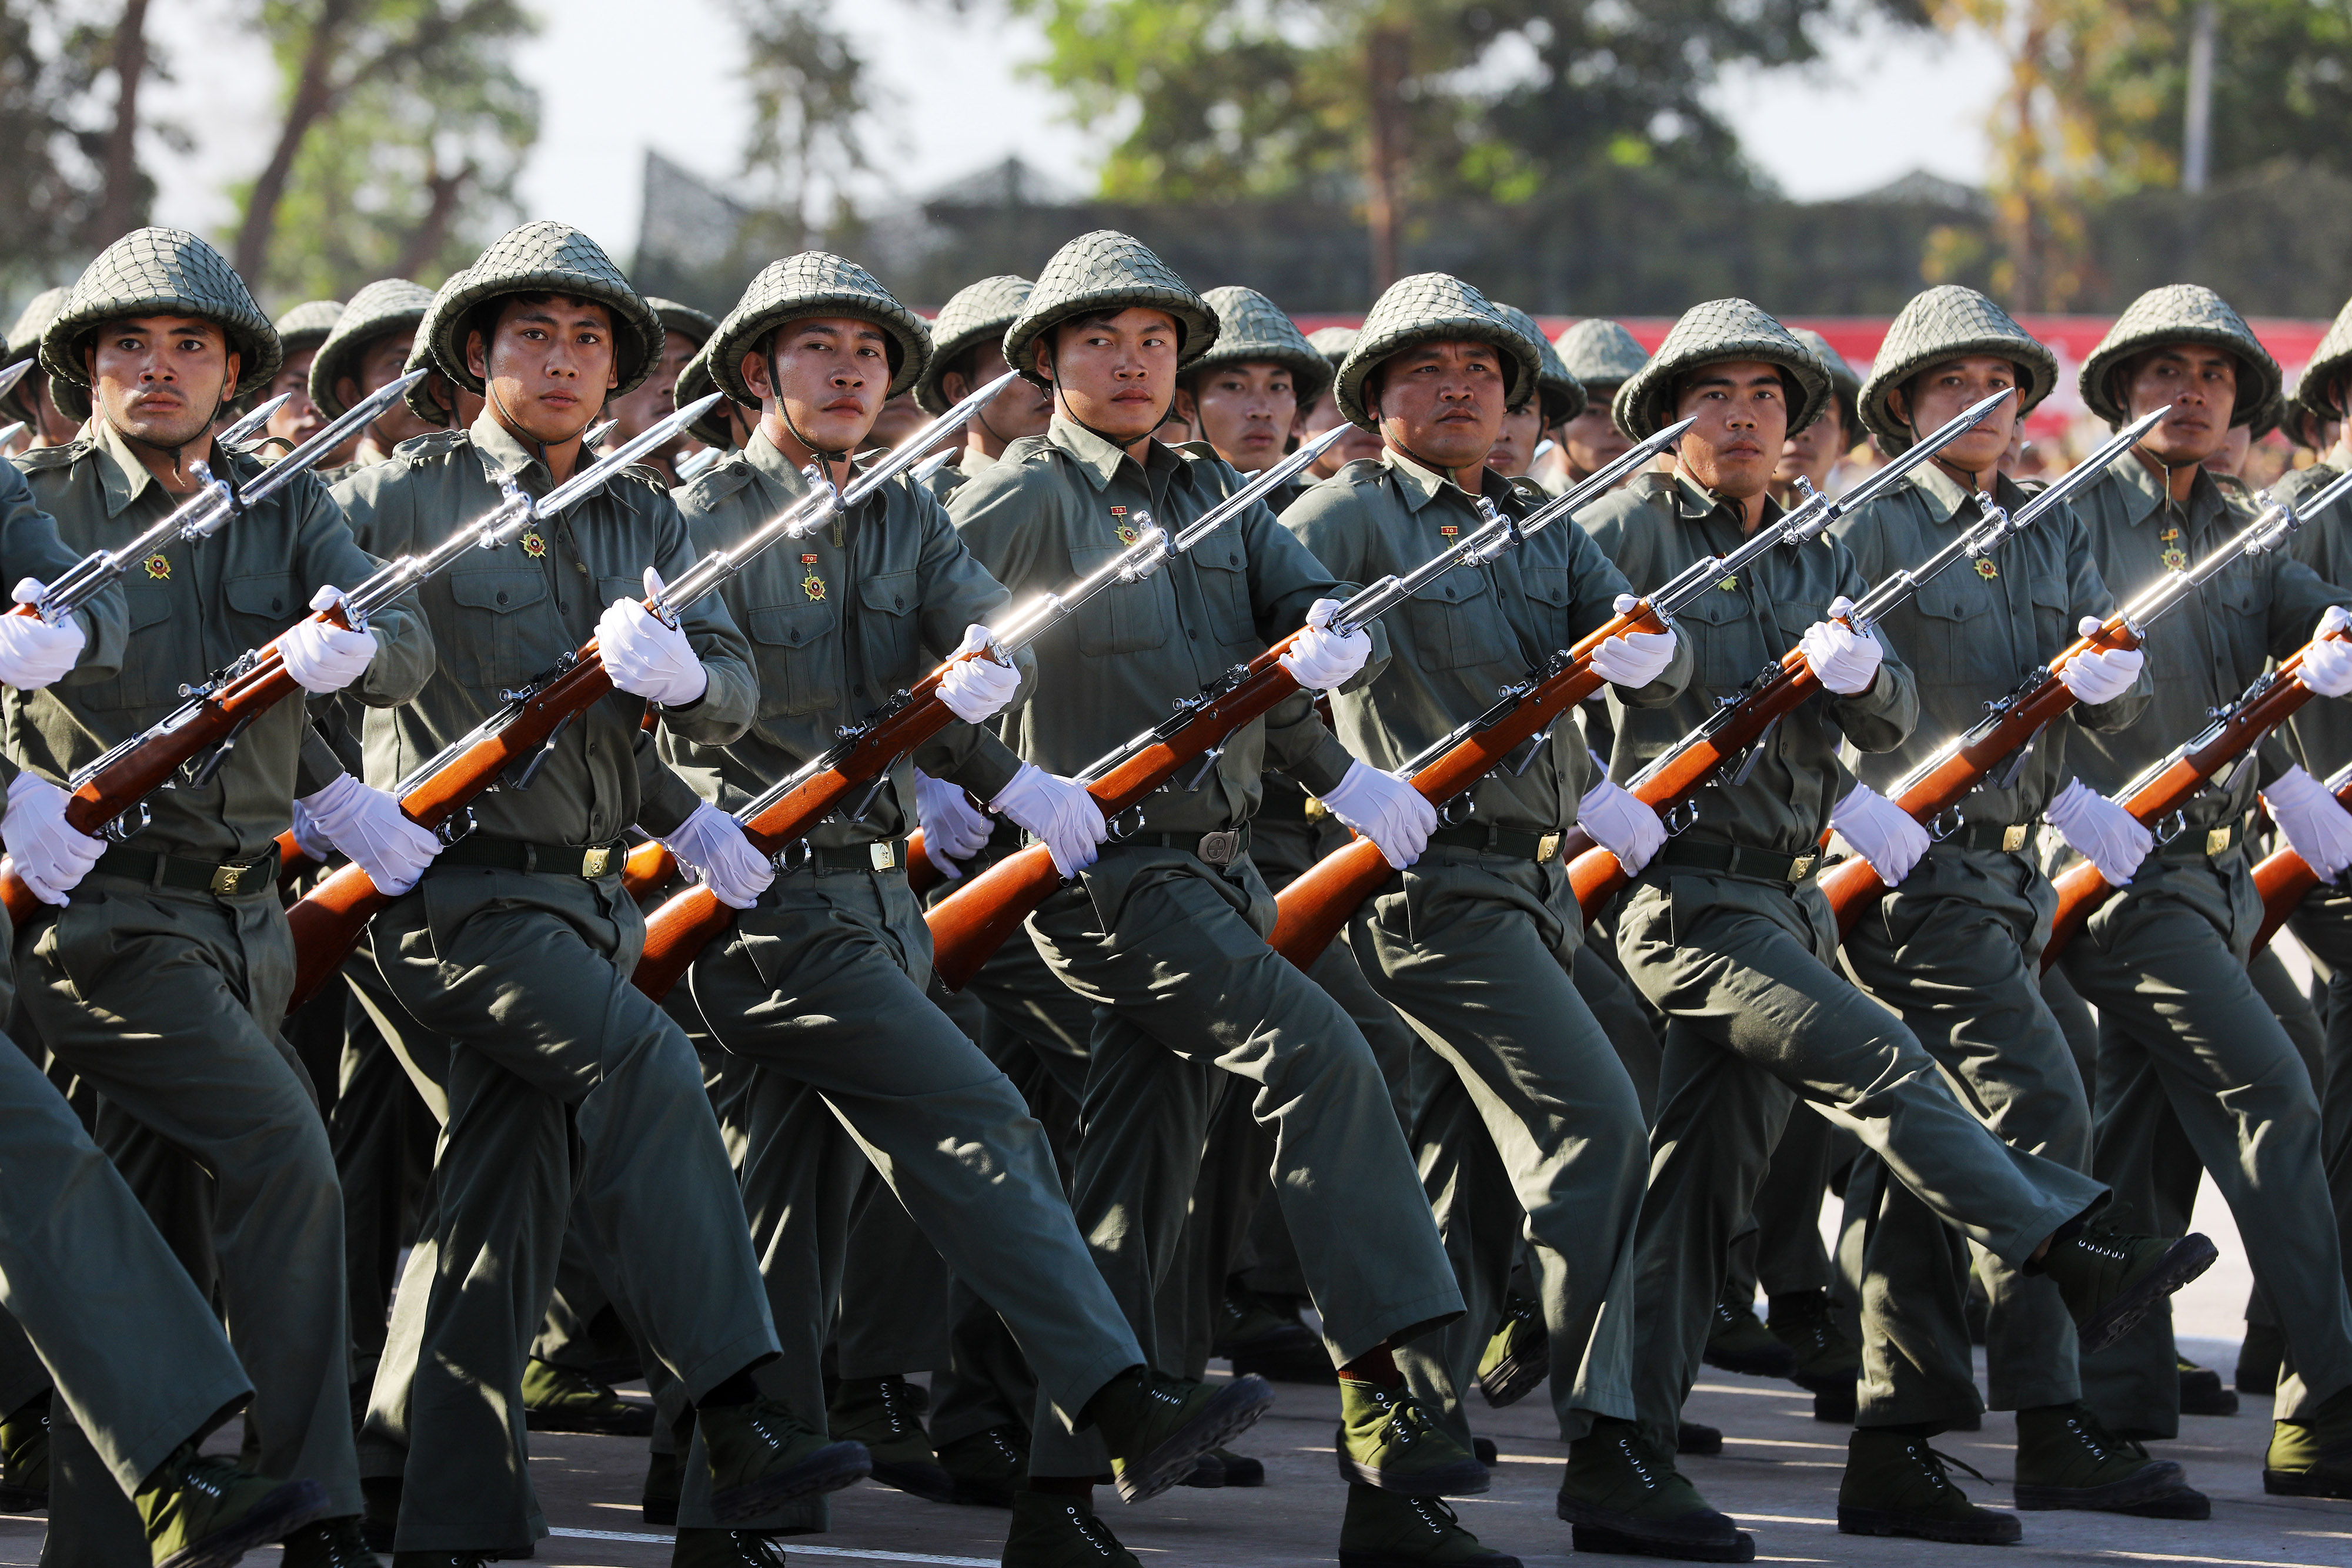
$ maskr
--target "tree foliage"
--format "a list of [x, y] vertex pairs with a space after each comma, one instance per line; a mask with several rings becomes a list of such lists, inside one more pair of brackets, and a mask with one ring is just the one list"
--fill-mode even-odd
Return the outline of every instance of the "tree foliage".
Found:
[[[141, 80], [170, 79], [143, 33], [145, 0], [0, 0], [0, 294], [16, 297], [68, 274], [89, 253], [147, 217], [154, 184], [131, 154], [135, 135], [143, 128], [177, 145], [186, 141], [173, 126], [141, 123], [136, 99]], [[129, 88], [116, 67], [119, 56], [130, 62]]]
[[850, 38], [831, 25], [828, 0], [730, 0], [743, 37], [742, 74], [751, 94], [754, 120], [742, 158], [743, 173], [758, 184], [763, 204], [787, 231], [775, 237], [784, 249], [802, 249], [812, 235], [847, 216], [846, 181], [869, 167], [866, 133], [871, 107], [869, 66]]

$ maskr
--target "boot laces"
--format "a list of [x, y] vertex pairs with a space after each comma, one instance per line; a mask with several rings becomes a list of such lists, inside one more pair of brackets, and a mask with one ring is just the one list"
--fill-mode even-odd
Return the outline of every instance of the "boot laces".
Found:
[[916, 1425], [911, 1413], [911, 1392], [901, 1378], [885, 1378], [879, 1385], [884, 1416], [894, 1437], [906, 1436]]
[[1382, 1436], [1400, 1447], [1410, 1447], [1425, 1433], [1434, 1429], [1432, 1418], [1411, 1394], [1371, 1385], [1374, 1404], [1387, 1415], [1381, 1429]]
[[1457, 1513], [1444, 1500], [1432, 1498], [1409, 1498], [1405, 1500], [1433, 1535], [1441, 1538], [1453, 1531], [1461, 1530]]
[[1086, 1542], [1099, 1555], [1106, 1559], [1116, 1559], [1124, 1550], [1108, 1530], [1097, 1517], [1079, 1509], [1075, 1503], [1065, 1503], [1063, 1507], [1065, 1513]]
[[1937, 1490], [1958, 1490], [1949, 1478], [1948, 1467], [1957, 1467], [1980, 1481], [1989, 1481], [1983, 1474], [1962, 1459], [1937, 1449], [1921, 1439], [1906, 1443], [1906, 1452], [1918, 1461]]
[[1640, 1481], [1645, 1493], [1656, 1491], [1661, 1483], [1640, 1451], [1631, 1435], [1619, 1437], [1617, 1443], [1621, 1455]]

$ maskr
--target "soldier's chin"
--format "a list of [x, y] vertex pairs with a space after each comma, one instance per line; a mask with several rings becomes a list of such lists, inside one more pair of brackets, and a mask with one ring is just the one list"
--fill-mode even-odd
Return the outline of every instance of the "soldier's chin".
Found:
[[209, 423], [199, 413], [184, 407], [166, 412], [138, 410], [115, 412], [111, 421], [122, 434], [147, 445], [166, 449], [183, 446], [203, 433]]

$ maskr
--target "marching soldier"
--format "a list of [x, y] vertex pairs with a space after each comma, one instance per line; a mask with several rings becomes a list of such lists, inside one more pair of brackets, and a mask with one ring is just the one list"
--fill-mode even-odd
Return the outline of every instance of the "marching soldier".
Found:
[[[2256, 782], [2250, 775], [2200, 794], [2162, 845], [2105, 800], [2093, 837], [2068, 831], [2068, 841], [2120, 889], [2062, 955], [2069, 981], [2100, 1014], [2092, 1167], [2139, 1225], [2167, 1225], [2189, 1212], [2198, 1166], [2157, 1158], [2157, 1139], [2178, 1129], [2229, 1203], [2288, 1347], [2290, 1369], [2277, 1385], [2266, 1491], [2352, 1498], [2352, 1312], [2322, 1161], [2319, 1108], [2308, 1073], [2245, 972], [2248, 946], [2262, 916], [2242, 842]], [[2235, 423], [2250, 423], [2278, 394], [2282, 371], [2234, 310], [2210, 289], [2177, 284], [2146, 293], [2124, 312], [2080, 371], [2083, 401], [2113, 426], [2168, 404], [2175, 411], [2077, 500], [2100, 570], [2111, 584], [2142, 584], [2203, 556], [2249, 520], [2202, 467]], [[2245, 557], [2148, 633], [2155, 699], [2146, 717], [2127, 732], [2083, 736], [2078, 768], [2088, 789], [2113, 792], [2207, 723], [2207, 710], [2233, 699], [2266, 665], [2342, 622], [2346, 591], [2284, 553]], [[2084, 1365], [2086, 1395], [2107, 1424], [2128, 1436], [2171, 1437], [2177, 1430], [2177, 1355], [2161, 1315]], [[2289, 842], [2326, 862], [2344, 813], [2308, 772], [2294, 768], [2263, 792]], [[2326, 698], [2352, 692], [2352, 647], [2323, 642], [2302, 663], [2300, 681]]]
[[[929, 326], [934, 350], [913, 390], [916, 402], [934, 418], [1009, 370], [1002, 352], [1003, 333], [1019, 316], [1032, 288], [1029, 279], [1003, 274], [970, 284], [950, 298]], [[1044, 434], [1050, 412], [1044, 393], [1028, 381], [1015, 379], [966, 425], [964, 447], [930, 481], [931, 493], [942, 502], [965, 480], [1002, 456], [1013, 441]]]
[[28, 301], [9, 330], [7, 365], [29, 360], [31, 364], [15, 386], [0, 398], [0, 423], [23, 422], [29, 427], [21, 451], [60, 445], [73, 439], [78, 422], [58, 406], [48, 395], [49, 379], [38, 361], [39, 340], [64, 303], [68, 291], [64, 286], [43, 290]]
[[[2069, 732], [2115, 733], [2133, 724], [2150, 699], [2137, 651], [2077, 654], [2059, 673], [2077, 700], [2004, 789], [1990, 780], [1969, 799], [1966, 822], [1935, 844], [1849, 935], [1844, 953], [1865, 990], [1895, 1010], [2003, 1140], [2081, 1171], [2090, 1164], [2090, 1109], [2063, 1034], [2041, 995], [2038, 960], [2057, 898], [2032, 856], [2042, 814], [2070, 821]], [[1979, 520], [1979, 496], [2013, 509], [2029, 498], [1996, 469], [2014, 429], [2056, 382], [2055, 358], [1982, 294], [1947, 285], [1913, 298], [1893, 323], [1860, 398], [1861, 416], [1891, 455], [1997, 391], [2015, 395], [1871, 506], [1843, 517], [1833, 530], [1873, 581], [1929, 556]], [[1873, 1155], [1848, 1179], [1847, 1205], [1864, 1222], [1861, 1291], [1864, 1355], [1859, 1411], [1842, 1500], [1878, 1510], [1889, 1532], [1941, 1540], [2013, 1539], [2014, 1521], [1969, 1508], [1958, 1491], [1874, 1493], [1872, 1472], [1889, 1469], [1882, 1451], [1933, 1437], [1979, 1414], [1964, 1303], [1971, 1266], [1967, 1247]], [[1884, 790], [2115, 607], [2080, 520], [2062, 509], [1982, 559], [1945, 572], [1882, 624], [1909, 655], [1920, 686], [1923, 722], [1911, 742], [1859, 759], [1863, 782]], [[2081, 1397], [2074, 1326], [2055, 1286], [1985, 1252], [1973, 1263], [1990, 1297], [1987, 1345], [1991, 1408], [2016, 1410], [2015, 1496], [2020, 1509], [2086, 1508], [2174, 1518], [2206, 1518], [2207, 1500], [2183, 1483], [2181, 1469], [2112, 1435]]]
[[[310, 363], [309, 398], [327, 422], [402, 375], [414, 350], [415, 333], [434, 298], [434, 292], [404, 278], [387, 278], [370, 283], [355, 293]], [[403, 403], [380, 413], [361, 434], [352, 460], [360, 465], [383, 461], [400, 443], [436, 428]]]
[[[1559, 833], [1579, 821], [1636, 872], [1665, 835], [1655, 814], [1598, 774], [1574, 722], [1563, 722], [1527, 770], [1478, 785], [1468, 823], [1438, 829], [1354, 916], [1351, 941], [1367, 979], [1414, 1028], [1412, 1141], [1468, 1312], [1441, 1336], [1398, 1355], [1414, 1391], [1466, 1446], [1464, 1397], [1477, 1371], [1523, 1230], [1532, 1243], [1553, 1364], [1552, 1398], [1564, 1441], [1583, 1438], [1596, 1417], [1633, 1420], [1629, 1366], [1633, 1243], [1643, 1186], [1644, 1126], [1635, 1089], [1570, 977], [1582, 922], [1556, 852]], [[1350, 465], [1286, 511], [1282, 522], [1341, 577], [1364, 581], [1409, 571], [1481, 521], [1477, 500], [1518, 516], [1528, 503], [1491, 463], [1509, 408], [1542, 401], [1540, 338], [1456, 278], [1429, 273], [1400, 280], [1373, 306], [1337, 382], [1349, 417], [1382, 435], [1381, 460]], [[1339, 733], [1370, 765], [1392, 769], [1491, 706], [1495, 691], [1612, 620], [1626, 582], [1581, 529], [1548, 528], [1489, 564], [1456, 567], [1387, 627], [1391, 656], [1373, 681], [1333, 694]], [[1395, 1560], [1468, 1562], [1476, 1543], [1449, 1518], [1407, 1499], [1351, 1486], [1344, 1543]], [[1670, 703], [1690, 676], [1690, 660], [1671, 632], [1612, 637], [1593, 653], [1594, 666], [1641, 706]]]
[[[299, 808], [329, 839], [391, 878], [433, 847], [387, 798], [304, 753], [303, 706], [289, 701], [259, 716], [206, 784], [183, 781], [148, 799], [152, 820], [132, 843], [108, 847], [64, 825], [61, 792], [51, 791], [47, 844], [69, 868], [42, 896], [58, 908], [15, 934], [21, 1004], [45, 1046], [105, 1098], [100, 1137], [205, 1291], [217, 1292], [255, 1395], [249, 1416], [265, 1473], [311, 1477], [326, 1490], [326, 1518], [289, 1541], [291, 1563], [362, 1563], [348, 1397], [341, 1206], [326, 1135], [310, 1088], [278, 1032], [293, 972], [290, 938], [276, 890], [276, 839]], [[276, 637], [289, 672], [312, 695], [345, 690], [370, 706], [406, 701], [433, 667], [431, 639], [412, 612], [387, 608], [362, 632], [299, 618], [373, 572], [321, 484], [304, 475], [197, 547], [171, 545], [134, 566], [126, 592], [130, 637], [117, 674], [5, 697], [10, 755], [26, 769], [16, 784], [60, 779], [171, 712], [187, 683]], [[213, 447], [209, 433], [222, 406], [277, 371], [278, 340], [235, 273], [208, 244], [182, 231], [147, 227], [125, 236], [90, 263], [41, 341], [54, 392], [90, 413], [83, 437], [22, 460], [34, 491], [72, 550], [121, 543], [194, 493], [197, 463], [236, 483], [260, 472], [254, 461]], [[93, 1485], [88, 1436], [58, 1423], [49, 1560], [114, 1563], [137, 1541], [138, 1518], [110, 1486]]]
[[[1219, 330], [1213, 346], [1187, 367], [1176, 390], [1173, 407], [1219, 458], [1243, 476], [1254, 475], [1275, 464], [1290, 449], [1300, 410], [1312, 405], [1331, 373], [1325, 361], [1276, 304], [1256, 290], [1228, 285], [1209, 290], [1202, 298], [1218, 318]], [[1267, 499], [1276, 512], [1298, 493], [1296, 486]]]
[[[279, 450], [290, 450], [329, 423], [310, 394], [310, 371], [317, 352], [331, 333], [345, 308], [341, 301], [320, 299], [304, 302], [288, 310], [276, 325], [284, 355], [275, 377], [260, 387], [253, 401], [257, 402], [284, 393], [289, 400], [270, 416], [266, 428], [268, 437], [282, 444]], [[339, 467], [350, 460], [349, 449], [329, 454], [320, 465], [323, 471]]]
[[1772, 481], [1774, 499], [1784, 507], [1797, 505], [1803, 499], [1796, 482], [1801, 477], [1818, 492], [1832, 493], [1833, 476], [1849, 451], [1864, 437], [1856, 412], [1863, 380], [1821, 334], [1810, 329], [1791, 329], [1791, 334], [1815, 353], [1828, 373], [1832, 394], [1819, 421], [1789, 434]]
[[[1153, 801], [1148, 828], [1100, 851], [1101, 816], [1080, 796], [1047, 841], [1070, 883], [1031, 915], [1027, 929], [1057, 976], [1096, 1008], [1075, 1205], [1080, 1225], [1141, 1343], [1159, 1349], [1154, 1305], [1180, 1237], [1217, 1090], [1251, 1093], [1276, 1146], [1275, 1185], [1343, 1379], [1339, 1461], [1351, 1479], [1420, 1498], [1483, 1488], [1485, 1472], [1403, 1388], [1389, 1350], [1459, 1315], [1462, 1306], [1375, 1061], [1341, 1008], [1264, 944], [1272, 902], [1246, 852], [1264, 767], [1279, 766], [1401, 861], [1416, 854], [1434, 820], [1426, 800], [1353, 758], [1328, 733], [1304, 693], [1229, 737], [1197, 790]], [[960, 488], [950, 506], [967, 545], [1015, 594], [1052, 588], [1124, 547], [1148, 520], [1176, 532], [1239, 483], [1223, 462], [1155, 443], [1184, 361], [1213, 346], [1218, 321], [1206, 304], [1135, 239], [1106, 230], [1070, 241], [1049, 263], [1003, 345], [1007, 361], [1050, 391], [1053, 425]], [[1050, 698], [1022, 706], [1006, 737], [1031, 766], [1060, 772], [1078, 768], [1303, 622], [1312, 625], [1287, 657], [1302, 685], [1328, 690], [1355, 680], [1375, 650], [1370, 634], [1338, 635], [1324, 623], [1341, 587], [1259, 506], [1144, 580], [1091, 601], [1036, 645]], [[1129, 1558], [1099, 1526], [1078, 1533], [1101, 1452], [1037, 1421], [1030, 1487], [1066, 1508], [1052, 1532], [1014, 1531], [1006, 1562], [1022, 1565]]]
[[1381, 449], [1377, 437], [1361, 430], [1339, 412], [1332, 389], [1337, 371], [1355, 341], [1357, 329], [1332, 326], [1320, 329], [1306, 337], [1308, 343], [1323, 358], [1328, 368], [1321, 392], [1311, 401], [1298, 422], [1298, 436], [1305, 441], [1342, 424], [1349, 430], [1309, 465], [1306, 475], [1316, 480], [1328, 478], [1351, 460], [1376, 459]]
[[[397, 886], [370, 933], [382, 978], [406, 1016], [450, 1043], [446, 1130], [436, 1167], [436, 1228], [401, 1291], [414, 1349], [386, 1351], [370, 1418], [406, 1427], [395, 1545], [399, 1568], [445, 1568], [528, 1552], [543, 1529], [522, 1460], [525, 1338], [547, 1305], [572, 1199], [616, 1270], [615, 1298], [689, 1400], [713, 1510], [730, 1518], [853, 1482], [866, 1471], [863, 1449], [825, 1440], [759, 1393], [750, 1373], [778, 1353], [729, 1165], [692, 1047], [667, 1014], [630, 984], [644, 923], [619, 880], [625, 826], [676, 835], [692, 809], [691, 793], [655, 758], [643, 719], [712, 742], [739, 735], [758, 706], [743, 639], [721, 605], [704, 601], [666, 625], [636, 602], [645, 584], [687, 570], [696, 553], [666, 489], [634, 471], [495, 551], [477, 552], [420, 591], [446, 654], [413, 702], [368, 719], [369, 772], [394, 782], [593, 636], [616, 690], [555, 736], [529, 789], [484, 795], [473, 804], [478, 830]], [[361, 538], [386, 556], [424, 549], [499, 504], [502, 479], [541, 494], [583, 462], [582, 438], [611, 395], [636, 386], [660, 355], [662, 323], [591, 239], [563, 225], [540, 221], [506, 235], [439, 294], [418, 335], [443, 373], [486, 401], [471, 427], [416, 441], [344, 480], [340, 495]]]
[[1532, 476], [1538, 446], [1549, 440], [1556, 449], [1560, 427], [1585, 412], [1587, 392], [1569, 371], [1534, 319], [1514, 306], [1496, 304], [1495, 308], [1537, 348], [1540, 367], [1536, 395], [1506, 411], [1502, 431], [1486, 464], [1506, 479]]
[[1596, 318], [1581, 320], [1565, 330], [1554, 343], [1565, 370], [1585, 388], [1589, 401], [1584, 411], [1563, 423], [1558, 448], [1564, 465], [1556, 485], [1559, 489], [1587, 478], [1630, 448], [1631, 443], [1612, 422], [1611, 410], [1618, 389], [1644, 365], [1649, 356], [1631, 332], [1614, 320]]
[[[1907, 737], [1918, 712], [1916, 678], [1875, 640], [1839, 618], [1867, 585], [1844, 545], [1830, 539], [1769, 553], [1677, 612], [1697, 672], [1690, 688], [1668, 708], [1631, 708], [1611, 695], [1618, 736], [1611, 773], [1632, 776], [1796, 643], [1823, 688], [1774, 725], [1745, 781], [1718, 780], [1696, 825], [1664, 846], [1627, 891], [1616, 934], [1631, 978], [1670, 1019], [1637, 1250], [1633, 1372], [1639, 1423], [1603, 1418], [1575, 1446], [1559, 1502], [1581, 1548], [1720, 1561], [1748, 1561], [1754, 1543], [1674, 1469], [1675, 1427], [1719, 1299], [1727, 1241], [1749, 1207], [1773, 1145], [1800, 1094], [1862, 1139], [1936, 1215], [2000, 1258], [2053, 1277], [2077, 1319], [2101, 1324], [2143, 1312], [2211, 1260], [2210, 1243], [2086, 1234], [2082, 1220], [2105, 1199], [2098, 1185], [2054, 1162], [2003, 1145], [1956, 1100], [1916, 1038], [1835, 970], [1837, 927], [1811, 874], [1825, 828], [1899, 877], [1926, 848], [1925, 831], [1839, 765], [1839, 744], [1885, 752]], [[1819, 360], [1748, 301], [1717, 300], [1687, 310], [1654, 357], [1619, 389], [1612, 416], [1634, 440], [1679, 417], [1698, 420], [1675, 448], [1674, 472], [1647, 471], [1581, 519], [1640, 592], [1778, 519], [1767, 487], [1788, 432], [1817, 418], [1830, 391]], [[1917, 1441], [1885, 1458], [1910, 1468], [1919, 1486], [1948, 1486], [1931, 1450]], [[1875, 1515], [1841, 1510], [1841, 1526], [1872, 1529]]]
[[[611, 400], [608, 411], [614, 423], [600, 451], [612, 452], [676, 410], [673, 392], [686, 366], [693, 361], [719, 325], [708, 313], [676, 301], [649, 296], [646, 302], [662, 322], [664, 345], [659, 362], [642, 383], [625, 396]], [[662, 475], [673, 489], [677, 483], [677, 465], [690, 437], [684, 432], [657, 450], [640, 455], [636, 462]]]
[[[756, 425], [758, 411], [722, 397], [721, 402], [689, 427], [690, 433], [706, 446], [722, 453], [741, 449], [748, 442]], [[719, 390], [709, 374], [707, 342], [680, 371], [671, 395], [674, 410], [694, 403]]]

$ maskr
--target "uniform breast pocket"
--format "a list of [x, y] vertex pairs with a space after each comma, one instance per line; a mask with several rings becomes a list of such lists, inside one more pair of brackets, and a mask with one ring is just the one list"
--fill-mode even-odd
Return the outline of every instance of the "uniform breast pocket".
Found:
[[[1072, 614], [1081, 655], [1093, 657], [1160, 648], [1167, 642], [1170, 615], [1165, 606], [1167, 568], [1140, 582], [1112, 584]], [[1071, 547], [1069, 553], [1073, 571], [1084, 575], [1097, 570], [1121, 553], [1118, 547]]]
[[460, 684], [478, 693], [494, 693], [498, 688], [520, 685], [552, 662], [551, 654], [533, 663], [534, 649], [530, 640], [530, 622], [539, 619], [522, 614], [548, 596], [547, 581], [538, 570], [527, 568], [491, 568], [452, 572], [447, 579], [455, 622], [445, 636], [436, 626], [435, 642], [442, 661]]
[[744, 628], [754, 647], [760, 686], [758, 716], [761, 719], [818, 711], [839, 705], [842, 681], [837, 637], [834, 636], [836, 606], [828, 600], [751, 608], [746, 613]]
[[920, 657], [918, 609], [919, 595], [918, 572], [909, 570], [876, 574], [866, 579], [859, 586], [861, 656], [868, 682], [892, 687], [906, 684]]
[[[1888, 638], [1906, 663], [1941, 684], [1977, 685], [2005, 680], [2014, 674], [2005, 668], [2008, 647], [1993, 633], [1979, 596], [1972, 596], [1959, 584], [1933, 580], [1920, 588], [1914, 601], [1918, 647], [1914, 648], [1898, 632]], [[1803, 634], [1800, 626], [1790, 642]]]
[[1513, 651], [1507, 637], [1507, 629], [1485, 574], [1477, 570], [1458, 569], [1440, 577], [1403, 607], [1422, 664], [1433, 669], [1472, 668], [1506, 662]]
[[2019, 661], [2021, 668], [2004, 672], [2011, 678], [2021, 674], [2023, 664], [2048, 659], [2075, 640], [2074, 619], [2069, 613], [2069, 588], [2067, 582], [2053, 575], [2036, 574], [2029, 587], [2033, 617], [2034, 648]]
[[175, 700], [180, 684], [201, 681], [206, 671], [183, 667], [189, 660], [202, 658], [194, 637], [176, 637], [168, 626], [172, 614], [172, 597], [168, 589], [126, 586], [125, 594], [129, 639], [119, 675], [70, 687], [73, 703], [95, 710], [142, 709]]
[[222, 594], [231, 618], [250, 645], [267, 642], [309, 612], [307, 600], [292, 579], [283, 573], [260, 573], [225, 579]]
[[1228, 648], [1248, 647], [1255, 642], [1255, 627], [1248, 591], [1245, 556], [1239, 544], [1229, 539], [1222, 541], [1213, 538], [1188, 555], [1196, 569], [1196, 580], [1208, 607], [1213, 630], [1220, 644]]
[[1717, 588], [1702, 592], [1675, 613], [1679, 634], [1691, 641], [1696, 681], [1716, 695], [1728, 695], [1757, 674], [1766, 655], [1756, 638], [1751, 610], [1743, 594]]
[[1569, 612], [1574, 598], [1571, 570], [1563, 566], [1529, 565], [1522, 568], [1522, 583], [1547, 649], [1566, 649], [1571, 643]]

